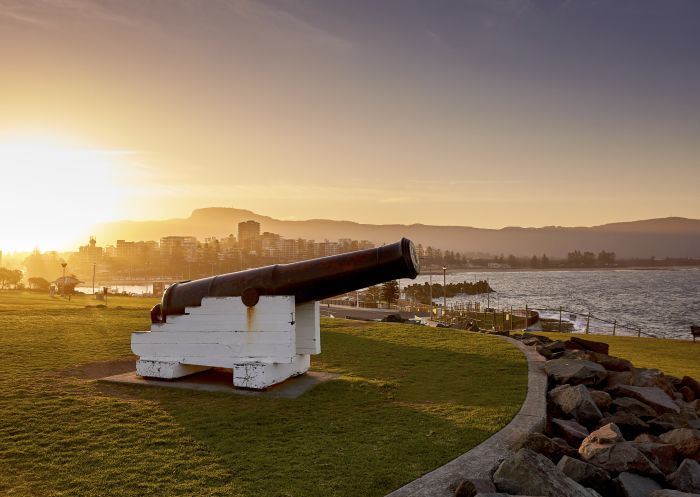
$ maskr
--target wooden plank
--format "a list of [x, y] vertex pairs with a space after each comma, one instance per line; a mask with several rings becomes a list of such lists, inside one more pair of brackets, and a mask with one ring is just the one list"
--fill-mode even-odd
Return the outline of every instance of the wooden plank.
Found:
[[321, 352], [320, 341], [320, 302], [309, 302], [296, 307], [296, 319], [295, 323], [296, 333], [296, 350], [297, 354], [318, 354]]
[[171, 331], [158, 331], [156, 332], [137, 332], [132, 335], [132, 343], [142, 344], [143, 343], [164, 343], [220, 344], [230, 345], [239, 344], [258, 344], [262, 345], [271, 344], [276, 344], [291, 345], [294, 340], [294, 334], [291, 332], [272, 332], [268, 333], [252, 332], [211, 332], [207, 333], [195, 332]]
[[[176, 359], [184, 363], [188, 362], [177, 358], [190, 357], [199, 357], [205, 359], [209, 356], [225, 356], [235, 359], [241, 357], [253, 357], [277, 360], [281, 362], [287, 362], [288, 358], [296, 354], [295, 348], [292, 343], [284, 344], [259, 344], [255, 343], [227, 344], [216, 344], [208, 343], [204, 344], [190, 343], [132, 343], [131, 348], [134, 354], [144, 358], [159, 358], [166, 357]], [[192, 364], [209, 365], [209, 362], [193, 362]]]

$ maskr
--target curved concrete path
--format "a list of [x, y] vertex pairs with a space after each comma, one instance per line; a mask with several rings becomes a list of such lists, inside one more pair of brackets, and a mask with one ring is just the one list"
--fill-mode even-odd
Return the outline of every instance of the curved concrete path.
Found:
[[546, 408], [547, 376], [544, 370], [544, 359], [532, 348], [524, 346], [521, 342], [511, 338], [501, 337], [519, 348], [527, 358], [528, 366], [528, 392], [520, 410], [507, 426], [474, 448], [446, 464], [390, 493], [385, 497], [452, 497], [457, 486], [465, 479], [490, 479], [497, 467], [530, 432], [543, 431], [546, 420]]

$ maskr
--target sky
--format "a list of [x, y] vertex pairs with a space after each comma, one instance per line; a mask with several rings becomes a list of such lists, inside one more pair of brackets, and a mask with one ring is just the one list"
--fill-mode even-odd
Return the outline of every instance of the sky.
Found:
[[185, 217], [195, 208], [213, 206], [244, 208], [281, 219], [330, 218], [372, 223], [418, 223], [498, 228], [506, 226], [597, 225], [608, 222], [671, 216], [700, 217], [700, 3], [695, 0], [597, 0], [333, 1], [284, 0], [265, 2], [210, 0], [176, 1], [0, 0], [0, 213], [0, 250], [64, 248], [85, 240], [92, 224], [110, 220]]

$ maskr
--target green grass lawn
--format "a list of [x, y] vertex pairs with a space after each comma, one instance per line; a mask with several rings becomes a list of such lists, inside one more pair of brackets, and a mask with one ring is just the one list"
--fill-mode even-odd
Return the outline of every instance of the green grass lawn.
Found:
[[453, 330], [335, 320], [322, 321], [322, 354], [313, 358], [312, 369], [341, 373], [339, 379], [322, 383], [297, 399], [277, 399], [110, 384], [98, 381], [100, 367], [85, 364], [130, 357], [130, 332], [148, 328], [148, 309], [155, 300], [114, 296], [105, 308], [84, 307], [98, 303], [87, 296], [73, 298], [71, 302], [28, 292], [1, 292], [0, 301], [0, 495], [15, 496], [176, 496], [381, 496], [461, 454], [504, 426], [518, 410], [526, 391], [526, 363], [520, 351], [498, 338]]
[[687, 375], [700, 380], [700, 342], [694, 344], [692, 341], [665, 339], [610, 336], [559, 333], [555, 332], [540, 333], [552, 339], [566, 340], [572, 336], [576, 336], [590, 340], [605, 342], [610, 345], [610, 355], [621, 357], [628, 359], [637, 367], [654, 368], [659, 369], [668, 374], [680, 377]]

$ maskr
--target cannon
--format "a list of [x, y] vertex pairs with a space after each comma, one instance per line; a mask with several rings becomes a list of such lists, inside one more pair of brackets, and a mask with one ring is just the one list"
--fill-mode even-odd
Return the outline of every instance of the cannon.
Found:
[[328, 298], [395, 279], [416, 277], [419, 273], [419, 262], [413, 243], [404, 237], [400, 242], [375, 248], [287, 264], [274, 265], [173, 284], [164, 292], [161, 302], [151, 309], [151, 330], [132, 333], [132, 351], [140, 357], [136, 365], [137, 374], [146, 377], [173, 379], [215, 367], [232, 369], [234, 387], [264, 389], [307, 371], [310, 365], [310, 355], [320, 353], [319, 301]]

